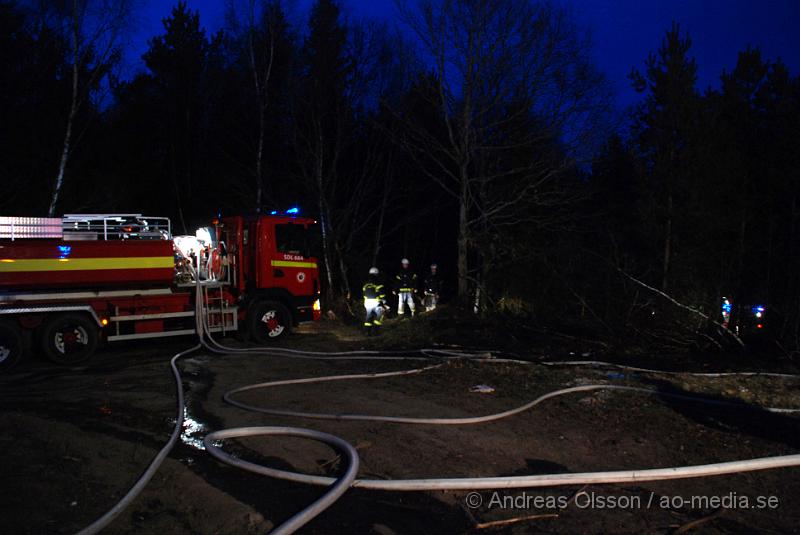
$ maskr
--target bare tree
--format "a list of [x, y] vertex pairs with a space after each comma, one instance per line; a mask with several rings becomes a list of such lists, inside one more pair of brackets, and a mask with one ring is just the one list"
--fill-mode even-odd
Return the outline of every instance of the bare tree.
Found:
[[432, 68], [433, 90], [425, 92], [440, 116], [440, 130], [432, 130], [430, 126], [402, 113], [406, 128], [405, 146], [423, 171], [458, 202], [458, 295], [463, 301], [468, 297], [470, 282], [479, 277], [469, 258], [489, 257], [489, 247], [478, 250], [477, 243], [495, 240], [509, 227], [520, 225], [551, 225], [557, 211], [552, 209], [568, 200], [568, 189], [559, 186], [559, 180], [592, 139], [593, 131], [607, 108], [609, 99], [601, 78], [591, 66], [587, 39], [583, 39], [566, 11], [550, 4], [524, 0], [420, 0], [414, 8], [398, 2], [402, 17], [422, 42], [423, 57]]
[[123, 32], [130, 19], [131, 0], [74, 0], [63, 8], [48, 6], [43, 6], [55, 20], [57, 25], [69, 43], [69, 66], [71, 81], [71, 94], [62, 148], [48, 212], [51, 217], [55, 214], [63, 186], [69, 159], [77, 144], [76, 123], [80, 110], [93, 95], [119, 54], [119, 47]]
[[278, 56], [283, 51], [279, 50], [282, 45], [288, 47], [287, 25], [281, 0], [248, 0], [240, 2], [229, 0], [227, 12], [228, 26], [237, 37], [243, 48], [241, 52], [246, 58], [251, 77], [254, 97], [255, 114], [257, 118], [258, 131], [255, 149], [253, 170], [255, 181], [255, 207], [257, 212], [261, 212], [267, 195], [265, 191], [265, 146], [267, 135], [267, 112], [272, 99], [273, 85], [272, 81]]
[[376, 266], [381, 249], [381, 245], [383, 237], [384, 228], [384, 224], [389, 197], [392, 190], [391, 186], [393, 175], [392, 171], [394, 163], [393, 153], [386, 160], [386, 169], [383, 177], [383, 191], [381, 195], [381, 199], [378, 211], [377, 222], [375, 228], [375, 242], [373, 250], [371, 266]]
[[316, 199], [322, 238], [322, 252], [328, 299], [335, 294], [349, 295], [348, 255], [352, 255], [357, 239], [373, 235], [373, 225], [379, 224], [384, 203], [371, 205], [367, 200], [379, 197], [386, 182], [382, 176], [386, 169], [386, 160], [391, 157], [391, 147], [373, 123], [375, 110], [388, 87], [394, 59], [386, 28], [374, 25], [360, 24], [347, 25], [341, 21], [338, 5], [330, 0], [319, 0], [312, 10], [311, 31], [304, 48], [307, 67], [294, 100], [295, 137], [294, 145], [297, 152], [299, 175]]

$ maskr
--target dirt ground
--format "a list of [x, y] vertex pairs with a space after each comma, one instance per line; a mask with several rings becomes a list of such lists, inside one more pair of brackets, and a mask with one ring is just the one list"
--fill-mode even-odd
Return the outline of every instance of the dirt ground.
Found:
[[[330, 421], [268, 416], [224, 404], [224, 392], [249, 383], [302, 377], [408, 369], [421, 364], [401, 361], [313, 361], [261, 355], [188, 355], [180, 363], [187, 393], [187, 420], [181, 442], [137, 500], [115, 520], [106, 533], [265, 533], [322, 494], [323, 489], [264, 478], [218, 463], [202, 449], [202, 438], [210, 431], [235, 426], [288, 425], [308, 427], [335, 434], [357, 446], [361, 457], [360, 477], [378, 479], [493, 476], [671, 467], [797, 453], [800, 449], [800, 416], [764, 412], [759, 406], [800, 407], [799, 379], [761, 376], [710, 378], [538, 364], [545, 360], [593, 359], [699, 371], [768, 368], [791, 373], [800, 373], [789, 361], [761, 362], [756, 355], [667, 357], [602, 354], [577, 343], [550, 344], [547, 340], [440, 330], [435, 322], [417, 319], [388, 325], [383, 337], [367, 340], [356, 329], [331, 320], [303, 327], [282, 343], [285, 347], [342, 350], [440, 344], [512, 350], [530, 365], [481, 362], [453, 362], [418, 375], [280, 387], [243, 393], [236, 398], [257, 406], [299, 410], [432, 417], [475, 416], [507, 410], [557, 388], [592, 383], [640, 386], [674, 394], [693, 393], [737, 405], [703, 405], [667, 396], [605, 391], [557, 397], [521, 414], [491, 423], [461, 427]], [[87, 366], [70, 369], [31, 359], [0, 379], [0, 447], [0, 533], [72, 533], [94, 521], [127, 491], [168, 437], [174, 421], [175, 399], [168, 358], [194, 343], [187, 339], [108, 347]], [[685, 533], [783, 533], [800, 531], [800, 469], [793, 468], [681, 481], [506, 491], [390, 493], [354, 489], [301, 531], [305, 533]], [[302, 439], [256, 438], [226, 442], [225, 449], [243, 458], [276, 467], [315, 474], [340, 474], [336, 451]], [[478, 383], [495, 388], [489, 395], [469, 392]]]

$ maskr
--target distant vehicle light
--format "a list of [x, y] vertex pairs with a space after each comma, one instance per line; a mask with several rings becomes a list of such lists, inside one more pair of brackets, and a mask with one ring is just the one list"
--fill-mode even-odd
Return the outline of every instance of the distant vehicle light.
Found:
[[757, 329], [762, 329], [763, 327], [763, 325], [761, 324], [757, 324]]
[[272, 210], [270, 213], [270, 215], [277, 215], [278, 211], [276, 210]]

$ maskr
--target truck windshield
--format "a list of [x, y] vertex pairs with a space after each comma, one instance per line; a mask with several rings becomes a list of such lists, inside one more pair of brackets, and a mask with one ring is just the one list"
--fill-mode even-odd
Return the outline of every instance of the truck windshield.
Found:
[[275, 226], [276, 244], [278, 252], [283, 253], [300, 255], [307, 257], [312, 256], [312, 241], [309, 230], [301, 224], [279, 224]]

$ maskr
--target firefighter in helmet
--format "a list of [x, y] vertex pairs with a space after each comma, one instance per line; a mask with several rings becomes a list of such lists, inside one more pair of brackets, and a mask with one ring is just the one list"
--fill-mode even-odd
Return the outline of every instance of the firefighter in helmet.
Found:
[[430, 272], [424, 280], [424, 300], [425, 310], [429, 312], [435, 309], [437, 305], [441, 291], [442, 283], [440, 276], [438, 274], [438, 267], [436, 263], [430, 265]]
[[377, 334], [381, 324], [384, 310], [383, 306], [385, 298], [384, 286], [379, 279], [379, 271], [377, 267], [372, 267], [369, 271], [368, 279], [364, 284], [362, 288], [362, 292], [364, 300], [365, 314], [364, 327], [367, 335]]
[[406, 258], [401, 259], [401, 269], [396, 278], [396, 290], [398, 294], [398, 308], [397, 310], [398, 316], [404, 316], [405, 312], [405, 305], [408, 304], [412, 318], [415, 313], [415, 307], [414, 294], [417, 289], [417, 276], [410, 268], [410, 261]]

